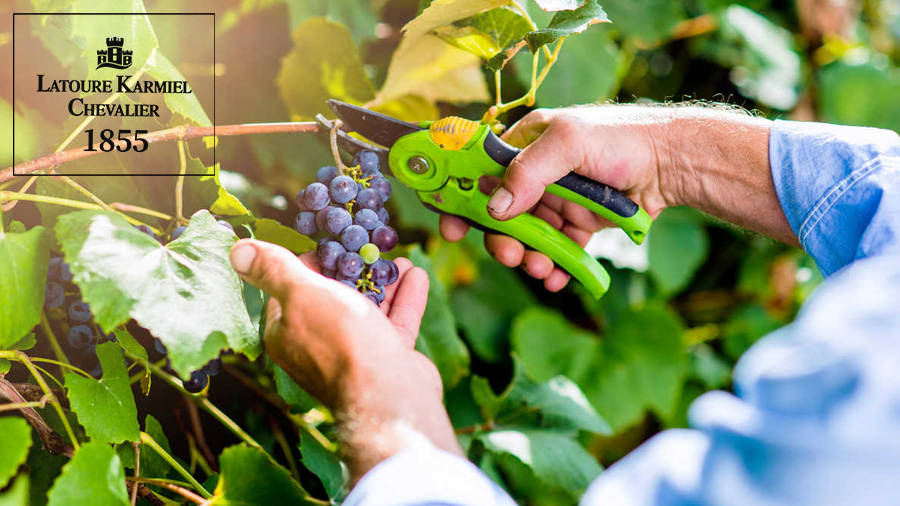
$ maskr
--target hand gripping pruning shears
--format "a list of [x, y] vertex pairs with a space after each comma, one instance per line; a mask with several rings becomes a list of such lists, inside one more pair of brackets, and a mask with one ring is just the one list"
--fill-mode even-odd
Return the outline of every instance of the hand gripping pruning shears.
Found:
[[[501, 177], [520, 150], [504, 142], [485, 124], [453, 116], [431, 122], [409, 123], [360, 107], [330, 99], [329, 105], [343, 123], [337, 137], [340, 146], [351, 154], [364, 149], [375, 151], [381, 159], [381, 170], [416, 191], [419, 199], [428, 207], [439, 212], [458, 216], [484, 229], [513, 237], [535, 250], [545, 254], [574, 277], [597, 299], [608, 290], [610, 278], [603, 266], [570, 238], [546, 222], [529, 213], [504, 221], [494, 219], [487, 211], [488, 196], [479, 190], [479, 178], [487, 175]], [[648, 213], [616, 189], [571, 172], [546, 188], [547, 192], [581, 205], [616, 224], [638, 245], [643, 241], [652, 222]], [[317, 119], [322, 128], [331, 129], [333, 124], [320, 115]], [[346, 134], [353, 131], [378, 145], [371, 144]]]

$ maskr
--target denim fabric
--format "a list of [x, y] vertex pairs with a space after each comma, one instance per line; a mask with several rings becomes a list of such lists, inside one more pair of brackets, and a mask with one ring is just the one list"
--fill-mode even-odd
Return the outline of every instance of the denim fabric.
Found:
[[[603, 473], [589, 488], [581, 502], [587, 505], [730, 505], [753, 506], [806, 505], [900, 505], [900, 139], [894, 131], [781, 121], [773, 123], [770, 139], [770, 163], [778, 196], [792, 229], [828, 279], [807, 302], [795, 322], [761, 339], [739, 360], [734, 373], [735, 394], [711, 391], [695, 401], [690, 410], [691, 429], [663, 431]], [[349, 498], [372, 497], [389, 498], [391, 490], [441, 481], [442, 487], [416, 486], [414, 495], [370, 504], [438, 504], [507, 505], [510, 499], [497, 495], [489, 480], [461, 459], [455, 469], [446, 464], [447, 453], [420, 449], [403, 452], [379, 465], [364, 478]], [[477, 498], [464, 491], [483, 490]]]

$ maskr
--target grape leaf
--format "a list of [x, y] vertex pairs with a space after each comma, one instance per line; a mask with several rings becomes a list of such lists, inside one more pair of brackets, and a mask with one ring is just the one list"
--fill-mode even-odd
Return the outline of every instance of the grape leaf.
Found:
[[[338, 2], [331, 0], [307, 0], [300, 2], [283, 0], [288, 9], [291, 27], [297, 27], [302, 21], [314, 16], [321, 16], [341, 23], [347, 26], [350, 32], [357, 41], [363, 38], [375, 36], [375, 28], [379, 20], [375, 7], [370, 0], [345, 0]], [[242, 5], [240, 9], [245, 10], [247, 5]]]
[[614, 431], [619, 431], [640, 419], [648, 408], [666, 416], [675, 408], [686, 371], [686, 354], [682, 337], [683, 326], [668, 310], [653, 305], [637, 310], [630, 310], [615, 320], [601, 341], [589, 332], [574, 327], [559, 314], [544, 308], [531, 308], [515, 319], [512, 332], [513, 349], [522, 362], [528, 375], [536, 381], [543, 382], [561, 374], [573, 380], [582, 390], [601, 417], [608, 421]]
[[96, 351], [103, 373], [100, 380], [85, 377], [76, 373], [68, 372], [64, 374], [67, 393], [73, 411], [77, 414], [79, 422], [92, 440], [113, 443], [120, 443], [124, 441], [137, 441], [139, 437], [139, 430], [136, 407], [122, 353], [117, 344], [107, 342], [97, 346]]
[[490, 432], [478, 437], [489, 451], [498, 454], [509, 454], [531, 468], [537, 477], [549, 484], [560, 487], [573, 494], [580, 494], [601, 472], [602, 468], [592, 456], [568, 436], [550, 431], [532, 430], [502, 430]]
[[132, 318], [165, 343], [173, 369], [184, 377], [216, 357], [227, 347], [255, 359], [260, 353], [259, 339], [243, 304], [240, 279], [231, 267], [229, 259], [230, 247], [236, 239], [234, 233], [218, 224], [206, 210], [195, 213], [182, 236], [165, 246], [130, 226], [120, 215], [97, 211], [79, 211], [59, 217], [56, 233], [83, 297], [91, 306], [96, 322], [108, 331]]
[[33, 431], [31, 448], [26, 463], [29, 470], [30, 485], [29, 500], [25, 503], [34, 506], [44, 506], [47, 501], [47, 492], [61, 471], [63, 466], [70, 461], [66, 456], [51, 454], [44, 449], [38, 436]]
[[301, 443], [300, 447], [303, 465], [319, 477], [326, 492], [330, 498], [335, 498], [341, 493], [345, 482], [343, 471], [340, 461], [336, 454], [326, 448], [315, 438], [303, 429], [300, 433]]
[[314, 504], [300, 484], [293, 480], [287, 470], [272, 461], [260, 450], [241, 445], [226, 448], [220, 456], [220, 475], [211, 505], [233, 505], [289, 504], [293, 505]]
[[319, 17], [306, 20], [293, 32], [294, 48], [282, 61], [276, 80], [282, 98], [287, 106], [292, 118], [296, 120], [313, 118], [318, 113], [332, 115], [325, 101], [332, 98], [355, 104], [365, 103], [374, 97], [374, 88], [365, 73], [351, 34], [343, 25]]
[[200, 176], [193, 176], [185, 178], [183, 193], [184, 207], [186, 212], [209, 208], [210, 212], [220, 216], [247, 216], [252, 213], [233, 195], [226, 190], [220, 183], [218, 165], [211, 167], [206, 167], [199, 158], [191, 156], [190, 152], [186, 152], [186, 174], [204, 174]]
[[655, 220], [648, 239], [648, 254], [649, 262], [648, 271], [663, 294], [670, 295], [678, 292], [686, 287], [706, 258], [709, 248], [708, 234], [702, 224], [702, 219], [695, 211], [684, 208], [670, 208], [665, 211]]
[[547, 27], [528, 33], [525, 37], [531, 51], [534, 52], [544, 45], [554, 42], [563, 37], [582, 32], [591, 25], [597, 23], [609, 23], [609, 19], [597, 0], [587, 0], [582, 6], [575, 10], [558, 12], [551, 20]]
[[537, 5], [544, 11], [552, 12], [566, 10], [574, 10], [582, 6], [585, 0], [534, 0]]
[[39, 323], [44, 301], [44, 293], [49, 253], [49, 242], [45, 236], [43, 227], [38, 226], [24, 233], [0, 232], [0, 349], [5, 349], [15, 344]]
[[263, 218], [254, 220], [253, 225], [254, 238], [260, 240], [270, 242], [284, 247], [296, 254], [300, 254], [315, 248], [316, 244], [312, 239], [297, 232], [294, 228], [288, 227], [275, 220], [266, 218]]
[[460, 26], [472, 26], [491, 36], [500, 48], [504, 49], [518, 42], [531, 30], [532, 26], [528, 19], [520, 11], [507, 6], [501, 6], [459, 21]]
[[277, 392], [281, 397], [289, 406], [292, 412], [299, 413], [304, 413], [320, 404], [315, 398], [300, 387], [296, 383], [283, 369], [276, 365], [273, 365], [273, 375]]
[[4, 488], [26, 459], [32, 442], [30, 425], [22, 418], [12, 417], [0, 418], [0, 439], [0, 489]]
[[23, 474], [13, 482], [6, 492], [0, 493], [0, 506], [29, 506], [29, 476]]
[[93, 506], [127, 506], [129, 502], [126, 490], [124, 469], [118, 457], [110, 446], [100, 441], [94, 441], [84, 444], [75, 452], [71, 461], [64, 466], [61, 474], [54, 483], [48, 494], [48, 506], [66, 506], [76, 504], [89, 504]]
[[489, 60], [501, 50], [501, 48], [494, 39], [488, 34], [473, 26], [457, 27], [453, 25], [437, 28], [434, 33], [444, 41], [484, 60]]
[[[163, 99], [170, 110], [199, 125], [210, 126], [212, 123], [198, 100], [196, 93], [165, 93]], [[150, 55], [146, 63], [145, 72], [157, 80], [164, 81], [186, 81], [186, 79], [178, 69], [159, 49], [155, 49]]]
[[450, 306], [446, 289], [435, 275], [430, 259], [417, 246], [409, 251], [409, 258], [413, 264], [422, 268], [429, 274], [430, 282], [427, 304], [415, 348], [430, 358], [435, 364], [440, 373], [445, 388], [452, 388], [467, 373], [470, 359], [467, 349], [458, 334]]

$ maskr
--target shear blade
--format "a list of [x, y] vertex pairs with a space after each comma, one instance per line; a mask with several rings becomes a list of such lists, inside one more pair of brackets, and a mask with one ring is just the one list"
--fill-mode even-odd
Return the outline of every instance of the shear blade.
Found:
[[328, 105], [349, 129], [356, 132], [374, 142], [389, 148], [402, 136], [422, 130], [418, 125], [402, 121], [371, 110], [332, 99], [328, 101]]

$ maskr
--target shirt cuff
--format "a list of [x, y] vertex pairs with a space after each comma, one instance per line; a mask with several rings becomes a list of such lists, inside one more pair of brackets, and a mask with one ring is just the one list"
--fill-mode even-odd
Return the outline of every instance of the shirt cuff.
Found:
[[401, 505], [423, 505], [427, 504], [497, 506], [516, 506], [509, 496], [480, 470], [467, 460], [436, 448], [429, 444], [416, 444], [405, 449], [380, 463], [365, 474], [343, 503], [344, 506]]
[[869, 128], [788, 121], [774, 121], [771, 131], [769, 146], [770, 165], [776, 190], [787, 220], [805, 250], [813, 257], [824, 274], [828, 275], [858, 258], [876, 254], [887, 244], [895, 243], [900, 234], [900, 219], [886, 212], [885, 206], [896, 208], [900, 199], [900, 185], [896, 176], [900, 168], [900, 137], [893, 131]]

